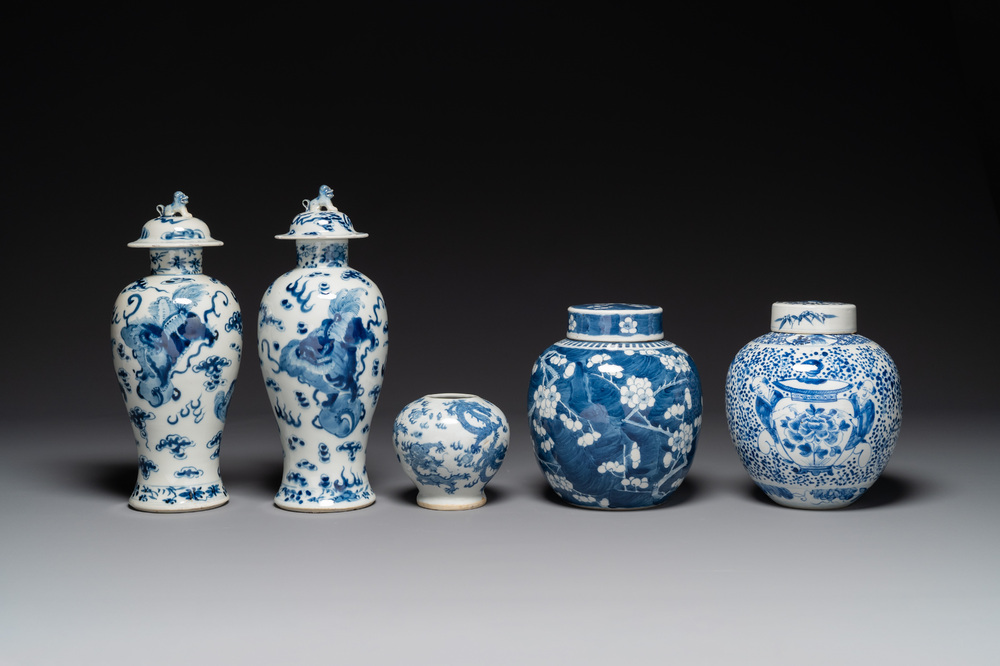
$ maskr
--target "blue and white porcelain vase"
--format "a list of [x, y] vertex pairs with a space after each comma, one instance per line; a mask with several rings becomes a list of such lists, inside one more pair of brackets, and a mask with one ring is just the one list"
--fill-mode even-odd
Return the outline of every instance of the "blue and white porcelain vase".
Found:
[[242, 314], [234, 294], [226, 285], [202, 273], [202, 248], [223, 245], [212, 237], [206, 224], [187, 212], [188, 197], [178, 191], [170, 205], [157, 207], [159, 215], [145, 224], [139, 239], [127, 245], [150, 250], [151, 275], [130, 284], [118, 296], [112, 317], [111, 340], [114, 363], [137, 447], [139, 466], [137, 483], [128, 503], [135, 509], [154, 512], [183, 512], [214, 508], [229, 501], [221, 479], [219, 459], [224, 426], [242, 355]]
[[727, 372], [726, 405], [730, 434], [750, 478], [776, 503], [794, 508], [827, 509], [848, 506], [866, 492], [881, 474], [895, 446], [901, 423], [901, 389], [897, 368], [888, 353], [877, 344], [856, 333], [856, 308], [852, 304], [811, 301], [803, 302], [777, 302], [772, 305], [771, 332], [752, 341], [739, 351]]
[[275, 237], [296, 241], [297, 266], [272, 282], [261, 300], [258, 323], [258, 350], [263, 376], [277, 423], [284, 455], [281, 483], [274, 500], [279, 508], [307, 512], [331, 512], [363, 508], [376, 501], [366, 471], [366, 446], [384, 375], [388, 341], [387, 314], [382, 294], [370, 279], [348, 265], [348, 241], [369, 235], [355, 231], [351, 220], [332, 205], [332, 189], [322, 185], [318, 198], [302, 202], [306, 210], [294, 218], [287, 233]]
[[468, 394], [431, 394], [409, 404], [401, 410], [394, 423], [393, 440], [397, 458], [406, 474], [417, 487], [417, 504], [428, 509], [445, 510], [461, 510], [477, 508], [486, 503], [485, 487], [499, 469], [507, 452], [510, 434], [507, 419], [501, 410], [493, 404], [477, 396]]
[[567, 337], [542, 351], [533, 367], [528, 396], [528, 412], [536, 457], [548, 482], [557, 495], [571, 505], [600, 509], [642, 509], [662, 504], [681, 484], [692, 463], [702, 418], [702, 395], [699, 377], [693, 361], [683, 349], [663, 339], [661, 307], [612, 303], [570, 306]]

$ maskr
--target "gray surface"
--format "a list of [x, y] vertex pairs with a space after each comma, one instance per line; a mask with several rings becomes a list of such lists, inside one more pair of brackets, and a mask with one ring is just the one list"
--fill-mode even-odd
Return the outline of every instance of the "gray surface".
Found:
[[416, 664], [605, 663], [653, 659], [690, 663], [768, 664], [801, 660], [813, 664], [996, 664], [999, 582], [996, 564], [1000, 545], [995, 490], [997, 418], [905, 419], [898, 448], [878, 485], [851, 508], [826, 513], [780, 508], [752, 489], [718, 419], [706, 423], [690, 477], [665, 507], [639, 512], [599, 512], [569, 507], [552, 498], [531, 454], [524, 419], [512, 418], [512, 450], [480, 510], [435, 513], [415, 506], [414, 492], [392, 456], [385, 413], [373, 427], [369, 467], [378, 500], [369, 508], [340, 514], [308, 515], [282, 511], [270, 503], [280, 474], [280, 451], [273, 423], [245, 421], [227, 429], [222, 473], [232, 498], [227, 506], [205, 512], [175, 515], [143, 514], [125, 505], [136, 472], [127, 424], [96, 421], [11, 432], [22, 443], [0, 471], [0, 528], [3, 532], [0, 620], [0, 664], [200, 663], [307, 663], [312, 661]]

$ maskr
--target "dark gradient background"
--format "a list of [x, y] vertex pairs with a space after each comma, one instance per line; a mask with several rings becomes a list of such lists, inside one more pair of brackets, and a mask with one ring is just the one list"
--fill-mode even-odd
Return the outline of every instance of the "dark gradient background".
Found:
[[[111, 11], [19, 5], [8, 12], [7, 32], [23, 39], [4, 48], [4, 278], [8, 288], [0, 512], [0, 663], [119, 662], [126, 654], [161, 664], [192, 656], [232, 663], [271, 663], [280, 659], [372, 658], [375, 663], [458, 663], [458, 653], [484, 663], [684, 657], [689, 663], [764, 663], [806, 654], [811, 662], [990, 663], [998, 614], [996, 443], [998, 289], [997, 155], [996, 9], [983, 2], [771, 8], [698, 5], [382, 2], [361, 7], [264, 5], [232, 12], [139, 4]], [[257, 304], [269, 282], [294, 264], [294, 244], [275, 240], [323, 183], [335, 188], [335, 202], [369, 238], [351, 243], [351, 265], [377, 282], [387, 302], [392, 334], [386, 379], [368, 450], [377, 505], [351, 514], [298, 517], [269, 505], [280, 476], [280, 449], [254, 353]], [[247, 324], [242, 372], [229, 414], [222, 471], [232, 502], [204, 515], [150, 516], [126, 509], [136, 461], [108, 350], [108, 321], [117, 291], [148, 272], [148, 252], [125, 247], [178, 188], [225, 246], [205, 250], [205, 271], [234, 288]], [[668, 508], [609, 515], [565, 508], [551, 498], [532, 458], [524, 414], [528, 376], [536, 354], [565, 333], [565, 307], [600, 300], [662, 305], [666, 337], [692, 354], [704, 385], [705, 426], [690, 478]], [[884, 478], [854, 509], [830, 515], [781, 510], [753, 491], [724, 430], [724, 377], [741, 345], [767, 331], [772, 300], [837, 299], [858, 305], [859, 332], [886, 347], [902, 371], [904, 432]], [[448, 515], [419, 510], [391, 451], [391, 420], [409, 400], [437, 391], [471, 391], [498, 404], [512, 421], [512, 449], [483, 510]], [[770, 616], [800, 624], [791, 634], [765, 621]]]

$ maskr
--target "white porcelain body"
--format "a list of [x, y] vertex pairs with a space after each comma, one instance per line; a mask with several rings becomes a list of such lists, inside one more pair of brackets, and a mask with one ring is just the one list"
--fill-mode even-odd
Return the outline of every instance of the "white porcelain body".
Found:
[[347, 265], [347, 240], [296, 240], [298, 266], [275, 280], [262, 297], [258, 321], [258, 352], [265, 383], [277, 423], [284, 455], [282, 481], [275, 498], [276, 506], [293, 511], [324, 512], [359, 509], [376, 501], [366, 471], [366, 450], [369, 432], [383, 380], [388, 342], [388, 326], [384, 300], [377, 286], [370, 279]]
[[809, 509], [832, 509], [852, 504], [873, 485], [885, 467], [895, 447], [901, 423], [901, 390], [898, 370], [888, 353], [874, 342], [853, 332], [854, 324], [854, 308], [846, 304], [804, 303], [776, 303], [772, 311], [778, 315], [773, 331], [754, 340], [739, 350], [727, 373], [726, 406], [731, 437], [749, 476], [771, 500], [784, 506]]
[[112, 318], [111, 337], [114, 365], [131, 423], [139, 458], [139, 475], [129, 503], [135, 509], [154, 512], [183, 512], [213, 508], [228, 502], [228, 494], [221, 480], [219, 457], [227, 411], [238, 374], [242, 351], [242, 314], [234, 294], [226, 285], [201, 273], [201, 248], [161, 248], [150, 250], [155, 274], [129, 284], [117, 297]]
[[476, 508], [486, 503], [485, 487], [499, 469], [507, 452], [510, 434], [508, 422], [502, 411], [495, 405], [475, 395], [463, 394], [432, 394], [415, 401], [403, 408], [394, 422], [393, 440], [397, 458], [405, 473], [417, 487], [417, 503], [422, 507], [439, 510], [462, 510]]

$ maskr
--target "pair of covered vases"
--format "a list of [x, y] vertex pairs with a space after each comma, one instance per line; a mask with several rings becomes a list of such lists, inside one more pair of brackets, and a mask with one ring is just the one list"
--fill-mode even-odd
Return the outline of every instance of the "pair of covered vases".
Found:
[[[348, 240], [365, 237], [332, 202], [332, 190], [324, 186], [279, 238], [296, 241], [297, 266], [271, 283], [260, 302], [257, 354], [283, 446], [283, 471], [274, 504], [289, 510], [319, 512], [357, 509], [375, 502], [365, 466], [367, 439], [384, 377], [389, 335], [385, 302], [376, 284], [348, 264]], [[640, 509], [661, 505], [678, 489], [692, 465], [702, 419], [701, 385], [694, 362], [684, 350], [663, 338], [661, 307], [607, 303], [569, 307], [567, 335], [536, 358], [529, 383], [528, 416], [536, 457], [553, 492], [570, 505], [599, 509]], [[113, 309], [111, 342], [118, 379], [139, 452], [138, 479], [128, 504], [141, 511], [168, 512], [209, 509], [229, 501], [219, 467], [222, 434], [242, 355], [243, 315], [231, 289], [201, 272], [202, 248], [220, 245], [203, 222], [186, 211], [187, 197], [179, 191], [130, 245], [150, 250], [151, 273], [122, 290]], [[808, 301], [774, 303], [770, 332], [747, 344], [734, 358], [727, 376], [726, 407], [731, 435], [747, 472], [764, 493], [779, 504], [802, 508], [835, 508], [852, 503], [876, 482], [894, 447], [901, 419], [899, 377], [892, 360], [880, 346], [856, 333], [855, 308], [849, 304]], [[485, 503], [484, 487], [502, 464], [510, 440], [507, 419], [495, 405], [472, 394], [433, 394], [410, 403], [397, 416], [392, 437], [398, 461], [418, 490], [417, 503], [433, 509], [469, 509]]]

